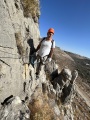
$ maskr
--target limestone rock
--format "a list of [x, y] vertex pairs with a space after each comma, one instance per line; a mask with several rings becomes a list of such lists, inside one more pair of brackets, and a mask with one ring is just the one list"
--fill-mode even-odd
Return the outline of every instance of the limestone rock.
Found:
[[50, 82], [52, 83], [55, 90], [56, 90], [56, 95], [58, 100], [58, 97], [61, 99], [62, 103], [66, 103], [71, 102], [71, 98], [75, 97], [74, 96], [74, 91], [75, 93], [74, 89], [75, 85], [74, 87], [74, 83], [78, 75], [78, 72], [76, 70], [73, 72], [69, 71], [71, 70], [67, 68], [64, 68], [58, 76], [53, 80]]
[[20, 119], [25, 120], [29, 120], [30, 116], [30, 111], [28, 107], [22, 102], [18, 96], [14, 97], [13, 97], [7, 100], [7, 103], [9, 104], [4, 104], [2, 107], [1, 111], [0, 112], [0, 120], [7, 120], [5, 119], [10, 120], [22, 120]]

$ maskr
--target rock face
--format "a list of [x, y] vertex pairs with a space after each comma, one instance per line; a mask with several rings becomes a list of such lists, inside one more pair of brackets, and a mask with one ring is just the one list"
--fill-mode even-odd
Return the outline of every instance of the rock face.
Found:
[[[0, 1], [0, 39], [0, 102], [3, 102], [5, 98], [6, 98], [11, 95], [17, 96], [16, 95], [22, 96], [23, 93], [24, 95], [24, 87], [23, 89], [24, 83], [29, 83], [29, 74], [28, 67], [30, 51], [37, 45], [40, 34], [39, 30], [38, 23], [36, 23], [32, 17], [32, 15], [28, 17], [25, 17], [24, 14], [23, 6], [22, 1], [18, 0], [9, 0], [11, 1], [5, 0], [1, 0], [3, 1]], [[39, 4], [39, 1], [37, 1], [35, 2]], [[30, 14], [30, 11], [29, 12]]]
[[5, 119], [10, 120], [15, 120], [13, 119], [20, 120], [29, 120], [30, 115], [30, 111], [28, 107], [22, 102], [18, 96], [14, 97], [13, 97], [7, 100], [7, 103], [4, 104], [4, 108], [3, 106], [0, 113], [0, 120], [7, 120]]

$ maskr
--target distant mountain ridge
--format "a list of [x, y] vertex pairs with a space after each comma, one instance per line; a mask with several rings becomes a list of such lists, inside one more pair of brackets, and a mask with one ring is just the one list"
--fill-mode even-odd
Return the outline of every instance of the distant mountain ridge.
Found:
[[64, 66], [65, 66], [69, 67], [71, 70], [76, 69], [78, 70], [80, 78], [85, 82], [88, 82], [86, 83], [90, 84], [90, 59], [86, 57], [73, 53], [66, 51], [61, 50], [59, 47], [56, 47], [55, 50], [54, 58], [57, 62], [59, 65], [61, 70]]

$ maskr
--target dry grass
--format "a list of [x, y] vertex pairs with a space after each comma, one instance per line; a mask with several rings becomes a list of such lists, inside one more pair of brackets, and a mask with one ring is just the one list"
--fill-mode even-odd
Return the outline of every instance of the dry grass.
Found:
[[32, 18], [35, 18], [37, 15], [38, 19], [40, 15], [40, 11], [39, 2], [35, 0], [21, 0], [23, 6], [24, 14], [25, 17], [30, 17], [31, 14]]
[[22, 42], [22, 37], [20, 32], [16, 33], [15, 34], [16, 42], [19, 54], [22, 56], [23, 56], [25, 52]]
[[38, 99], [32, 101], [29, 105], [29, 106], [31, 113], [31, 120], [53, 120], [54, 116], [53, 110], [51, 108], [47, 101], [47, 97], [45, 96], [43, 96], [44, 100], [41, 98], [42, 99], [38, 98], [40, 99], [36, 98]]

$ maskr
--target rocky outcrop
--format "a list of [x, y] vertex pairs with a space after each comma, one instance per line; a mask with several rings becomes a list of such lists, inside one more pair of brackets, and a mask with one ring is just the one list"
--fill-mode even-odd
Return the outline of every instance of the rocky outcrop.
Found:
[[52, 83], [55, 90], [56, 89], [57, 94], [60, 99], [61, 99], [62, 103], [66, 103], [65, 104], [69, 102], [71, 102], [71, 98], [73, 98], [75, 90], [74, 87], [75, 89], [75, 84], [74, 86], [75, 81], [78, 76], [78, 72], [76, 70], [72, 72], [71, 73], [70, 69], [66, 68], [65, 67], [53, 81], [52, 79]]
[[53, 60], [52, 62], [47, 64], [45, 68], [47, 69], [45, 69], [46, 73], [46, 77], [48, 72], [49, 76], [48, 74], [49, 77], [48, 77], [52, 85], [48, 85], [49, 91], [53, 89], [56, 91], [54, 92], [56, 95], [57, 99], [60, 99], [62, 103], [66, 103], [65, 104], [69, 102], [71, 102], [71, 98], [75, 97], [74, 96], [75, 88], [75, 81], [78, 76], [78, 74], [77, 70], [74, 70], [72, 73], [70, 69], [66, 67], [63, 69], [62, 70], [59, 74], [58, 71], [58, 70], [56, 66], [57, 66]]

